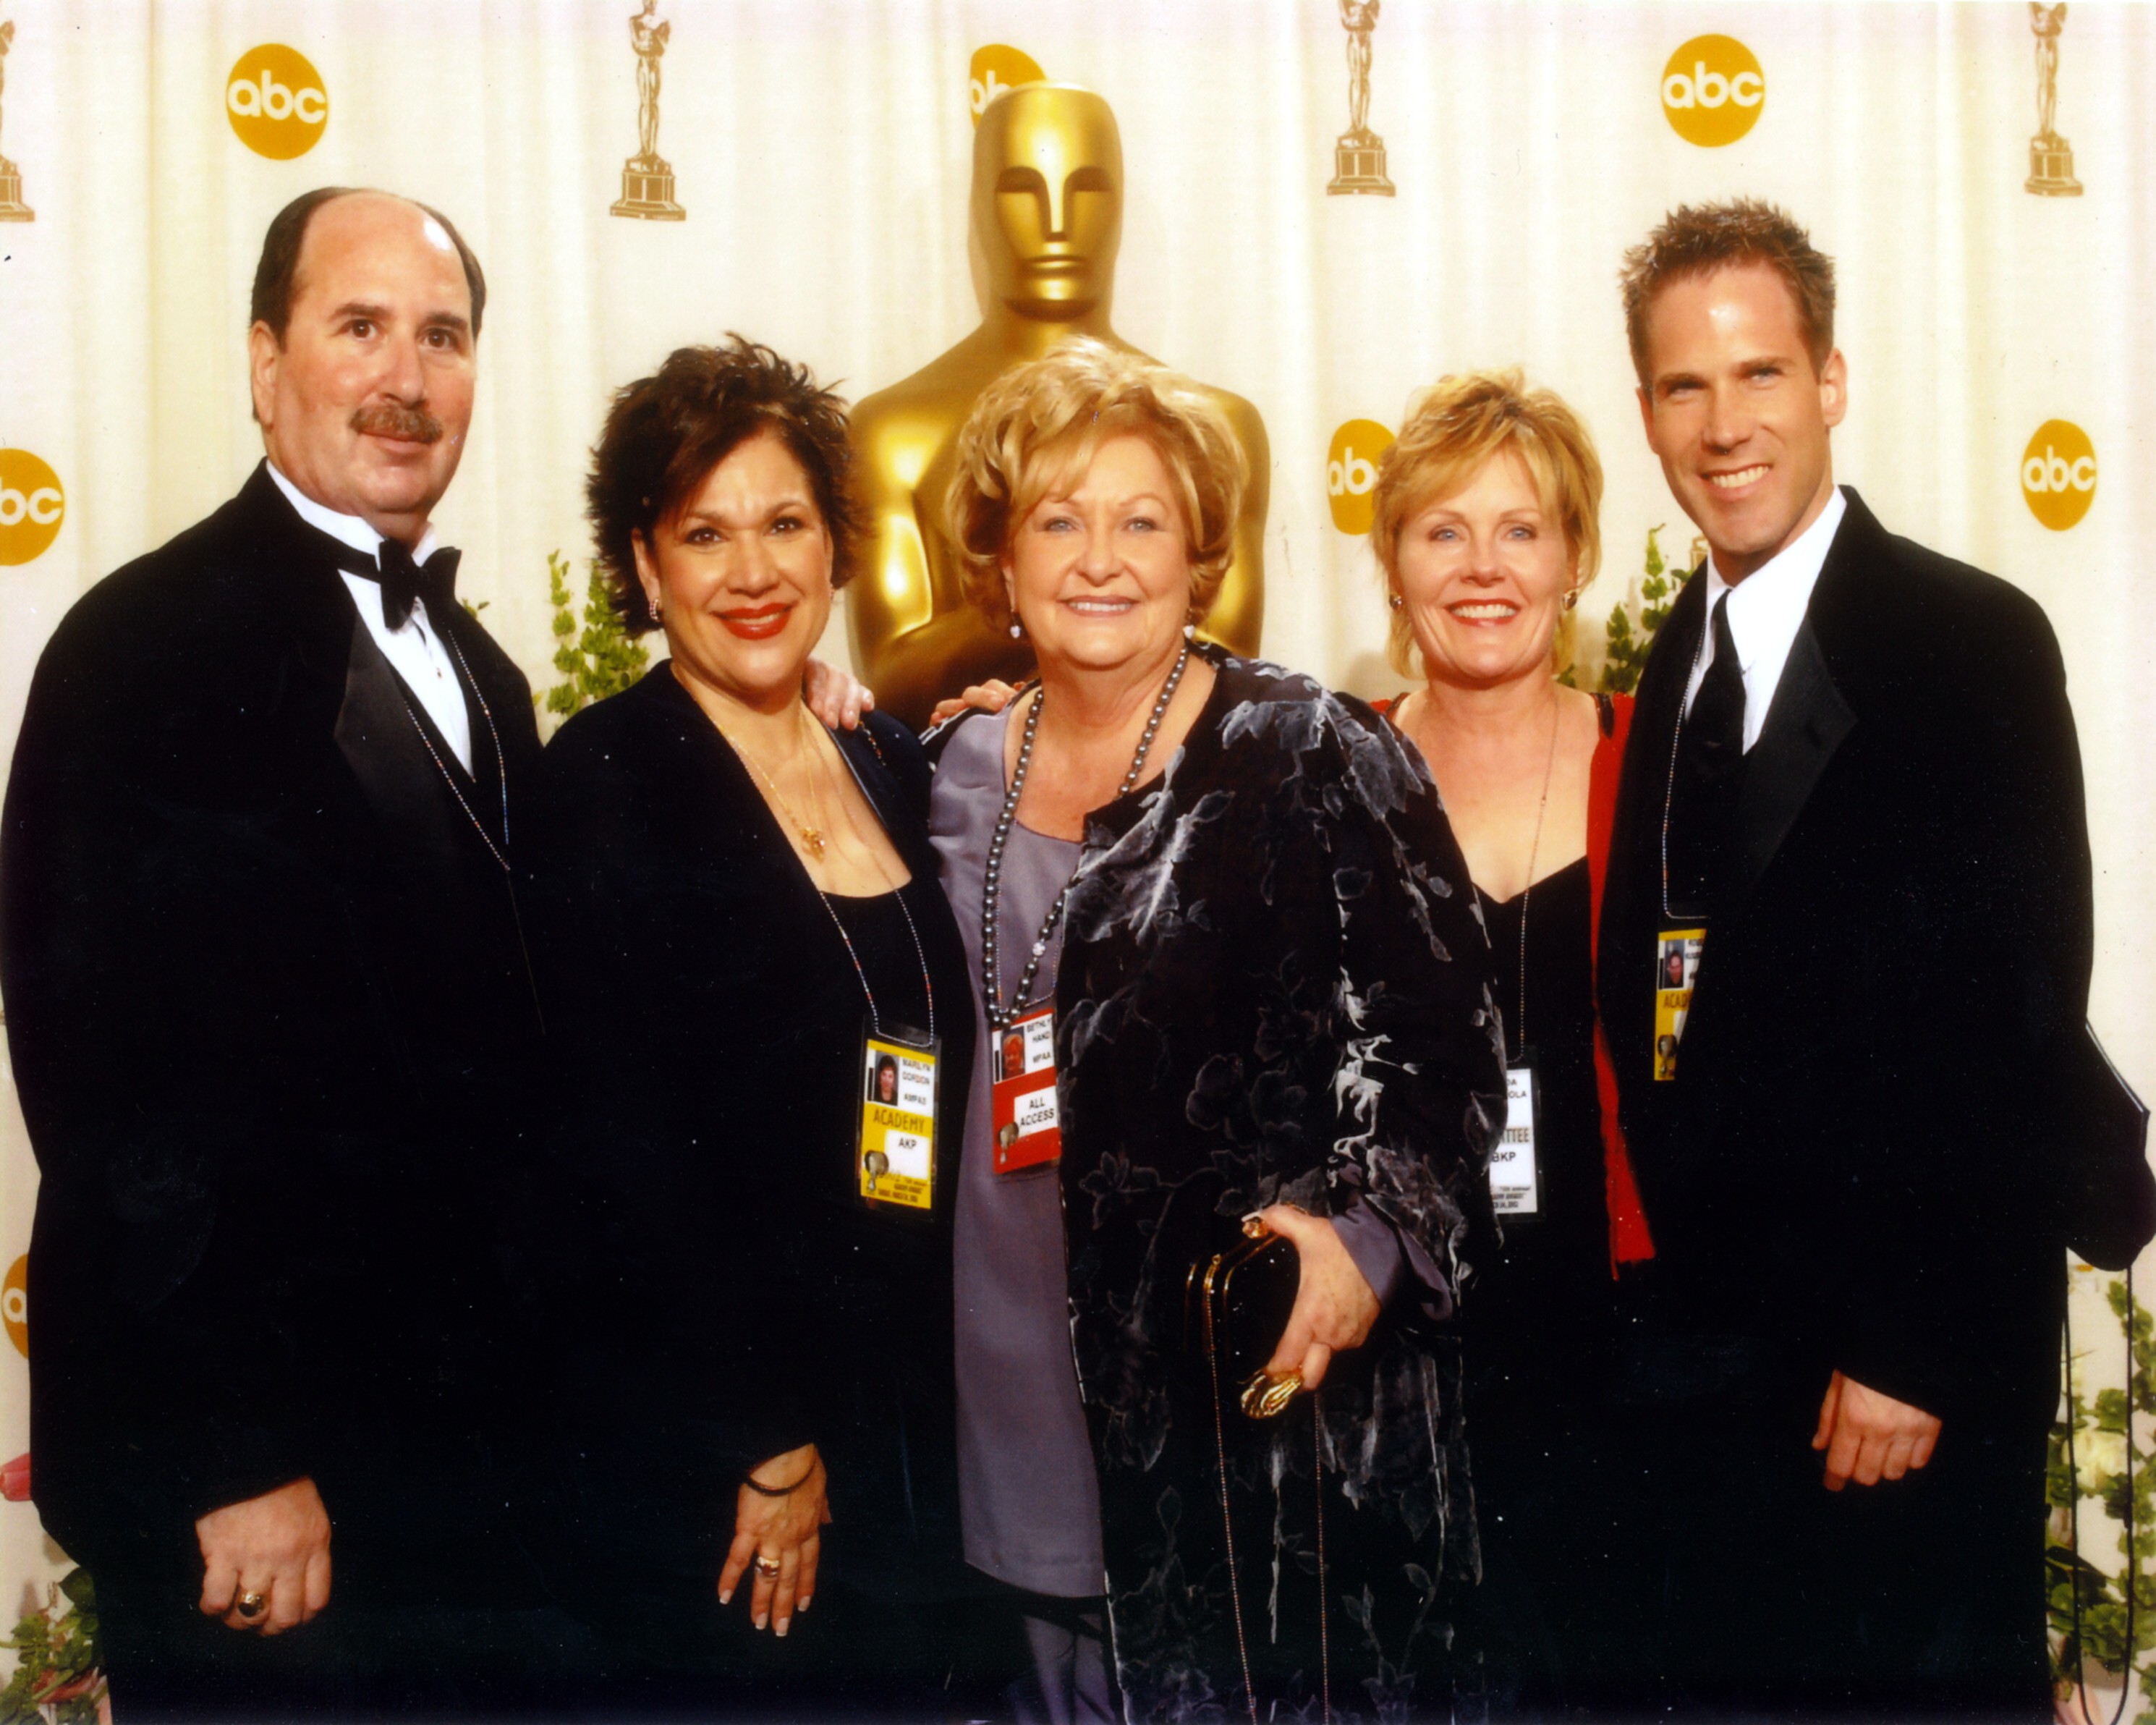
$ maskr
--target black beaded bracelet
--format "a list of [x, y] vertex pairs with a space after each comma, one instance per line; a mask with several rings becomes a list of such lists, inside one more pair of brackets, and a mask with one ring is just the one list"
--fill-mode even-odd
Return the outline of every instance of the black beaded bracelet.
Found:
[[751, 1476], [743, 1475], [742, 1483], [757, 1494], [769, 1498], [778, 1498], [788, 1496], [807, 1482], [816, 1469], [813, 1464], [793, 1485], [782, 1488], [774, 1488], [764, 1486]]

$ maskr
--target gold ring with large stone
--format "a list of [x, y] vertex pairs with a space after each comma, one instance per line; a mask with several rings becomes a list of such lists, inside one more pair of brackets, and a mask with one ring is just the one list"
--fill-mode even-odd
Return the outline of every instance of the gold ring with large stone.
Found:
[[754, 1567], [758, 1573], [768, 1578], [776, 1578], [781, 1572], [781, 1564], [779, 1559], [760, 1553], [754, 1558]]
[[259, 1616], [266, 1607], [266, 1595], [259, 1592], [249, 1591], [239, 1594], [235, 1604], [236, 1612], [244, 1619], [252, 1620]]

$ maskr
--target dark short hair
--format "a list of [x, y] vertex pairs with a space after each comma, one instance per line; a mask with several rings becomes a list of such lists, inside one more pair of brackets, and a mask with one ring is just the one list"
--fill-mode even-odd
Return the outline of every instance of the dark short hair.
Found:
[[[326, 203], [373, 188], [325, 187], [302, 194], [280, 210], [266, 232], [252, 288], [249, 322], [266, 324], [281, 347], [285, 344], [305, 232], [315, 213]], [[485, 278], [479, 261], [453, 223], [439, 211], [417, 201], [404, 198], [440, 224], [458, 252], [470, 294], [471, 334], [475, 341], [480, 332], [486, 295]]]
[[1676, 208], [1640, 244], [1627, 250], [1620, 275], [1628, 334], [1635, 368], [1643, 386], [1647, 385], [1647, 320], [1653, 303], [1664, 289], [1681, 280], [1707, 275], [1732, 265], [1761, 264], [1779, 275], [1792, 294], [1815, 372], [1821, 372], [1833, 347], [1835, 290], [1834, 260], [1813, 247], [1807, 231], [1781, 209], [1764, 201], [1749, 198]]
[[637, 576], [633, 538], [641, 533], [648, 547], [656, 527], [683, 508], [716, 468], [739, 446], [764, 431], [777, 436], [803, 468], [832, 543], [834, 588], [850, 579], [862, 528], [860, 510], [849, 485], [850, 453], [845, 404], [834, 392], [818, 385], [808, 367], [788, 361], [770, 348], [731, 332], [721, 345], [679, 348], [654, 372], [617, 391], [593, 454], [585, 492], [599, 566], [626, 632], [638, 635], [657, 626]]

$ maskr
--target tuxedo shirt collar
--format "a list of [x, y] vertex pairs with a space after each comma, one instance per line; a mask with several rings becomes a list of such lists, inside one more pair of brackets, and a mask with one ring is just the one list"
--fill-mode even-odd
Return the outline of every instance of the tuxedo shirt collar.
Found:
[[[358, 619], [408, 689], [418, 700], [467, 773], [474, 770], [473, 722], [454, 664], [440, 634], [443, 625], [429, 618], [424, 598], [415, 599], [411, 613], [394, 629], [388, 627], [382, 586], [373, 578], [340, 568], [339, 575], [352, 599]], [[304, 495], [270, 462], [264, 461], [270, 476], [302, 520], [324, 534], [377, 562], [384, 536], [362, 519], [334, 511]], [[423, 562], [438, 548], [430, 526], [414, 552], [414, 561]]]
[[[302, 519], [314, 527], [368, 557], [378, 558], [379, 548], [385, 536], [362, 518], [333, 511], [304, 494], [279, 470], [272, 459], [265, 463], [271, 479]], [[424, 564], [438, 547], [436, 534], [430, 524], [412, 553], [414, 562]]]
[[[1710, 554], [1707, 569], [1707, 617], [1727, 596], [1727, 618], [1746, 690], [1744, 744], [1748, 752], [1757, 742], [1830, 547], [1848, 509], [1846, 498], [1837, 485], [1819, 517], [1791, 543], [1734, 586], [1722, 578]], [[1712, 660], [1714, 649], [1711, 623], [1686, 690], [1684, 703], [1687, 711]]]

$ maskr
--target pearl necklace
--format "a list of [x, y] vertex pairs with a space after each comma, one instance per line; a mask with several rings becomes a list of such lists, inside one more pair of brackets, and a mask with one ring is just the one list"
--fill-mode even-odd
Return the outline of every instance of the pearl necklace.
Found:
[[[990, 840], [984, 870], [982, 937], [983, 994], [992, 1029], [999, 1035], [1029, 1004], [1031, 990], [1049, 943], [1061, 919], [1075, 874], [1058, 895], [1033, 943], [1009, 1008], [1003, 1006], [997, 937], [1002, 860], [1028, 773], [1045, 697], [1045, 687], [1036, 692], [1024, 723], [1019, 754], [1009, 786]], [[1130, 767], [1116, 794], [1117, 799], [1128, 793], [1138, 782], [1152, 742], [1186, 669], [1191, 649], [1185, 641], [1150, 713]]]

